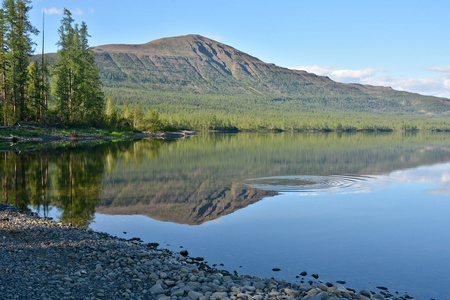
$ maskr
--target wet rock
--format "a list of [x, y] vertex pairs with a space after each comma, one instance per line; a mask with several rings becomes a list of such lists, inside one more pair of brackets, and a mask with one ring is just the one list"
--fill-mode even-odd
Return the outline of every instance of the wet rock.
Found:
[[359, 294], [368, 298], [371, 298], [372, 296], [372, 294], [368, 291], [364, 289], [360, 291]]

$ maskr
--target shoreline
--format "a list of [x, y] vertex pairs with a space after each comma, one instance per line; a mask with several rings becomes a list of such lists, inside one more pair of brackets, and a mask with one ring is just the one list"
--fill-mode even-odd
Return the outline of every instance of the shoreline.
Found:
[[361, 300], [376, 299], [414, 299], [409, 296], [392, 295], [382, 290], [378, 293], [366, 290], [356, 291], [341, 284], [325, 284], [320, 281], [310, 281], [304, 285], [271, 278], [260, 278], [255, 276], [231, 274], [227, 271], [213, 268], [202, 262], [202, 258], [190, 258], [186, 250], [179, 253], [157, 248], [157, 244], [143, 243], [137, 238], [126, 240], [103, 233], [95, 232], [90, 229], [85, 229], [39, 217], [35, 214], [22, 212], [9, 205], [0, 204], [0, 292], [3, 299], [157, 299], [161, 300], [216, 299], [308, 299], [318, 300], [355, 299]]
[[68, 143], [75, 145], [78, 143], [93, 143], [105, 140], [148, 139], [162, 139], [166, 140], [183, 139], [189, 138], [197, 134], [193, 131], [182, 131], [180, 132], [144, 132], [125, 135], [108, 135], [88, 133], [75, 133], [71, 134], [53, 133], [41, 133], [35, 136], [0, 136], [0, 145], [5, 145], [10, 144], [10, 149], [7, 151], [22, 150], [20, 151], [34, 150], [34, 148], [41, 148], [50, 145]]

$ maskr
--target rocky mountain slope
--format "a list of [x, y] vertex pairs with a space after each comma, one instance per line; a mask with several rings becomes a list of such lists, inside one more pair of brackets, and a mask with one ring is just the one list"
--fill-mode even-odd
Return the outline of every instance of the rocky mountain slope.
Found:
[[[328, 112], [346, 112], [384, 115], [415, 116], [433, 115], [446, 116], [450, 115], [450, 100], [394, 90], [389, 87], [338, 83], [324, 76], [320, 76], [304, 71], [287, 69], [262, 61], [257, 58], [224, 44], [199, 35], [187, 35], [177, 37], [163, 38], [144, 44], [134, 45], [116, 44], [93, 47], [94, 56], [99, 68], [105, 93], [111, 94], [118, 104], [129, 103], [138, 103], [145, 107], [151, 107], [167, 113], [183, 110], [187, 112], [197, 111], [242, 113], [247, 111], [256, 112]], [[58, 58], [53, 54], [48, 54], [47, 61], [53, 61]]]

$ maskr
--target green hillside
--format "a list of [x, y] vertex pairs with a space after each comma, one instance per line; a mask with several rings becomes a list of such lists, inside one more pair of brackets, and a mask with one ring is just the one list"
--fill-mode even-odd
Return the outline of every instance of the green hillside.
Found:
[[429, 97], [411, 93], [395, 91], [388, 87], [378, 87], [356, 84], [345, 84], [334, 82], [327, 77], [319, 76], [304, 71], [292, 70], [265, 63], [254, 57], [226, 45], [198, 35], [189, 35], [177, 37], [160, 39], [141, 45], [109, 45], [94, 47], [95, 58], [100, 68], [105, 91], [113, 96], [119, 102], [136, 102], [157, 107], [166, 112], [180, 108], [180, 101], [184, 110], [191, 111], [202, 109], [233, 111], [254, 110], [263, 111], [276, 109], [283, 111], [301, 110], [306, 109], [311, 110], [364, 112], [374, 114], [418, 115], [448, 115], [450, 110], [450, 100], [443, 98]]
[[[338, 83], [328, 78], [303, 71], [288, 69], [269, 64], [229, 46], [198, 35], [188, 35], [156, 40], [145, 44], [135, 45], [116, 44], [93, 47], [94, 56], [99, 69], [105, 95], [111, 95], [115, 103], [122, 107], [125, 103], [130, 107], [140, 106], [144, 111], [154, 109], [159, 112], [162, 120], [171, 128], [198, 129], [286, 130], [408, 130], [412, 129], [441, 130], [450, 130], [450, 99], [397, 91], [387, 87]], [[47, 61], [54, 62], [58, 57], [54, 54], [47, 54]]]

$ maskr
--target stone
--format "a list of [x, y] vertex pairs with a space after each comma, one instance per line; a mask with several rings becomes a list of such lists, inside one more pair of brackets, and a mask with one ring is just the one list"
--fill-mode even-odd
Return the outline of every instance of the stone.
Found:
[[156, 284], [152, 286], [149, 290], [151, 293], [157, 294], [161, 294], [165, 292], [160, 283], [156, 283]]
[[329, 298], [329, 296], [327, 292], [323, 291], [321, 292], [316, 295], [316, 296], [323, 300], [325, 300]]
[[284, 291], [286, 294], [286, 295], [290, 296], [297, 297], [299, 296], [299, 292], [295, 290], [287, 288], [285, 288]]
[[204, 295], [202, 293], [191, 290], [190, 292], [189, 290], [188, 297], [193, 300], [197, 300]]
[[[0, 222], [1, 240], [0, 256], [2, 271], [0, 278], [0, 294], [6, 299], [81, 299], [85, 298], [112, 299], [199, 300], [221, 299], [280, 300], [300, 299], [321, 300], [355, 299], [364, 300], [414, 299], [410, 296], [394, 296], [387, 292], [387, 287], [379, 286], [380, 294], [364, 290], [358, 293], [353, 289], [343, 287], [344, 281], [336, 281], [337, 285], [310, 280], [308, 284], [297, 284], [275, 279], [262, 279], [257, 277], [233, 275], [225, 271], [210, 272], [206, 263], [201, 263], [164, 249], [158, 249], [137, 241], [129, 241], [84, 229], [80, 229], [60, 223], [17, 212], [13, 215], [4, 209], [4, 205], [0, 203], [0, 219], [7, 218], [7, 222]], [[306, 271], [300, 274], [306, 277]]]
[[360, 291], [359, 294], [368, 298], [371, 298], [372, 296], [372, 294], [368, 291], [364, 289]]
[[174, 290], [171, 294], [172, 297], [180, 297], [184, 295], [185, 291], [182, 289], [176, 289], [178, 290]]
[[228, 293], [226, 292], [216, 292], [212, 294], [212, 297], [215, 297], [217, 299], [224, 299], [228, 297]]

